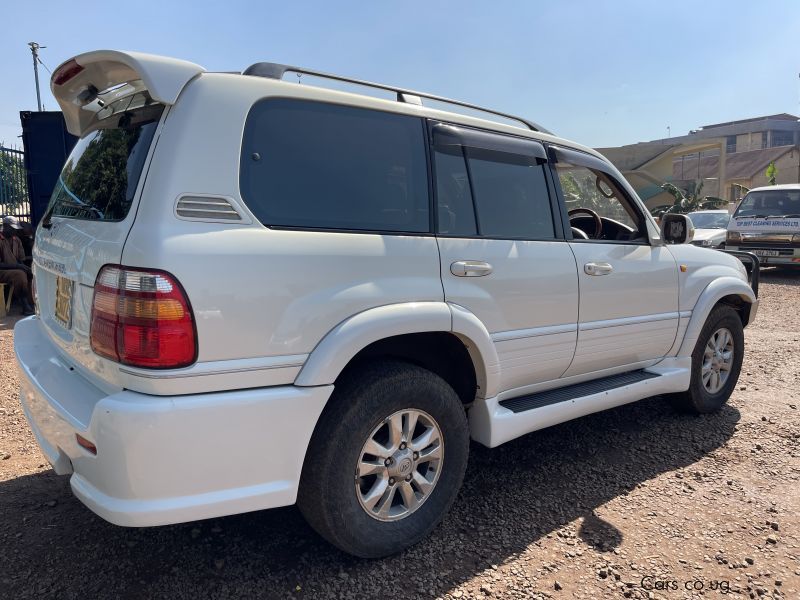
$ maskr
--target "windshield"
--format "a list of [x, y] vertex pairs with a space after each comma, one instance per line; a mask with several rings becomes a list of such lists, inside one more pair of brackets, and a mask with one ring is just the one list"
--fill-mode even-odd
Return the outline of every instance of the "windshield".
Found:
[[800, 217], [800, 190], [791, 189], [789, 190], [770, 190], [749, 192], [742, 201], [734, 216], [739, 217], [753, 217], [757, 218], [772, 217]]
[[163, 111], [163, 106], [156, 105], [122, 113], [109, 119], [108, 124], [79, 140], [69, 157], [60, 175], [53, 192], [45, 219], [56, 216], [90, 220], [118, 221], [124, 219], [128, 213], [159, 119]]
[[695, 229], [726, 229], [731, 216], [727, 213], [700, 213], [691, 213], [688, 215]]

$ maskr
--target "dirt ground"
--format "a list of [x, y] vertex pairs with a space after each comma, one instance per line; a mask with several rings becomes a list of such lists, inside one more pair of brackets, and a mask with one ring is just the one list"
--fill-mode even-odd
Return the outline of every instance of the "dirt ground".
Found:
[[[0, 322], [0, 598], [422, 598], [670, 598], [701, 597], [800, 598], [800, 273], [766, 270], [762, 273], [761, 306], [756, 323], [746, 330], [747, 350], [742, 376], [729, 405], [716, 415], [697, 417], [676, 414], [658, 397], [538, 432], [490, 451], [474, 443], [463, 489], [451, 513], [427, 540], [399, 556], [377, 561], [356, 560], [334, 549], [315, 536], [294, 507], [175, 526], [129, 530], [105, 523], [72, 497], [67, 478], [55, 476], [39, 451], [18, 404], [11, 329], [14, 317]], [[223, 440], [208, 440], [208, 452], [215, 452]]]

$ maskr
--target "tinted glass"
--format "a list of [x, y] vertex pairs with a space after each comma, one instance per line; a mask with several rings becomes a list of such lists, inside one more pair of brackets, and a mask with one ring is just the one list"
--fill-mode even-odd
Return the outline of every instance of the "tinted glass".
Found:
[[333, 229], [410, 232], [429, 232], [427, 169], [423, 124], [418, 118], [350, 107], [287, 99], [266, 99], [254, 105], [248, 117], [245, 129], [241, 165], [240, 181], [243, 198], [259, 220], [265, 225]]
[[529, 239], [553, 239], [555, 235], [548, 190], [543, 166], [533, 158], [498, 152], [466, 148], [478, 220], [479, 234], [487, 237]]
[[116, 221], [124, 219], [128, 213], [163, 107], [153, 106], [124, 113], [119, 117], [112, 117], [114, 122], [89, 134], [78, 141], [62, 170], [51, 198], [47, 216], [58, 216], [92, 220]]
[[460, 236], [472, 236], [476, 235], [475, 217], [465, 160], [460, 146], [451, 146], [436, 149], [435, 157], [436, 184], [438, 212], [438, 233]]

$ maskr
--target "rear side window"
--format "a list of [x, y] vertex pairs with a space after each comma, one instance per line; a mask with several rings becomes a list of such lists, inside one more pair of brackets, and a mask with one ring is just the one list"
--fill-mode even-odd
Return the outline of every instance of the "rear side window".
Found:
[[527, 156], [500, 151], [453, 145], [442, 145], [435, 148], [435, 162], [438, 220], [438, 234], [468, 237], [477, 236], [506, 239], [543, 240], [556, 239], [548, 186], [543, 164], [534, 156]]
[[476, 235], [477, 231], [468, 173], [461, 146], [444, 146], [435, 150], [436, 189], [437, 193], [438, 219], [438, 232], [442, 234], [467, 237]]
[[291, 99], [266, 99], [255, 103], [248, 116], [245, 128], [241, 161], [240, 185], [243, 198], [258, 219], [267, 226], [420, 233], [430, 231], [428, 185], [423, 122], [418, 118], [358, 108]]
[[155, 105], [109, 117], [103, 127], [92, 132], [78, 141], [67, 160], [54, 189], [46, 217], [55, 216], [76, 218], [86, 220], [118, 221], [124, 219], [129, 211], [159, 119], [163, 111], [163, 106]]
[[551, 206], [544, 168], [536, 158], [480, 149], [467, 148], [466, 152], [473, 189], [480, 234], [486, 237], [532, 239], [555, 239], [555, 233]]

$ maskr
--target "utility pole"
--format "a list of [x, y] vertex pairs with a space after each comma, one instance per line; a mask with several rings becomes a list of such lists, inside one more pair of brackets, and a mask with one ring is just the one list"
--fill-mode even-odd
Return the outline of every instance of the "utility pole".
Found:
[[39, 58], [38, 57], [38, 50], [45, 47], [39, 45], [37, 42], [29, 42], [28, 44], [31, 50], [33, 58], [33, 65], [35, 77], [36, 90], [38, 111], [40, 112], [43, 110], [41, 101], [39, 80], [38, 67]]

